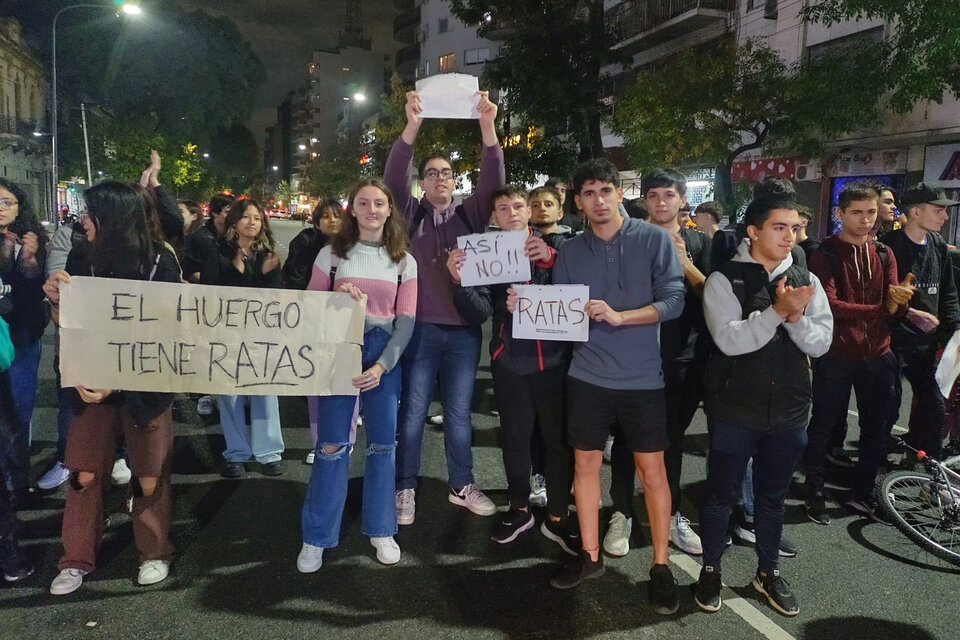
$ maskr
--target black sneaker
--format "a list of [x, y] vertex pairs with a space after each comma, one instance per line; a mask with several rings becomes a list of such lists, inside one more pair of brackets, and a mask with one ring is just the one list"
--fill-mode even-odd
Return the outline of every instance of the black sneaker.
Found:
[[21, 580], [29, 576], [34, 572], [34, 568], [26, 557], [20, 552], [15, 535], [11, 533], [0, 539], [0, 569], [2, 569], [4, 580], [8, 582], [13, 582]]
[[771, 575], [766, 575], [758, 571], [752, 582], [753, 587], [760, 593], [765, 595], [771, 607], [786, 616], [796, 616], [799, 612], [799, 605], [786, 580], [782, 578], [778, 570], [774, 570]]
[[548, 539], [558, 544], [563, 551], [572, 556], [578, 555], [578, 550], [581, 546], [576, 517], [567, 517], [555, 522], [548, 517], [543, 520], [540, 530], [542, 534]]
[[951, 441], [942, 448], [941, 455], [942, 460], [946, 461], [950, 459], [955, 457], [960, 456], [960, 442]]
[[221, 472], [221, 476], [225, 478], [239, 478], [243, 476], [245, 472], [245, 467], [243, 463], [237, 462], [231, 462], [227, 461], [224, 465]]
[[284, 470], [283, 461], [282, 460], [261, 464], [261, 473], [266, 476], [274, 477], [281, 476]]
[[855, 468], [857, 463], [858, 456], [857, 452], [845, 449], [842, 447], [837, 447], [827, 453], [825, 457], [827, 461], [836, 466], [844, 468]]
[[530, 529], [534, 526], [534, 519], [531, 513], [518, 509], [512, 509], [504, 513], [499, 523], [497, 524], [491, 537], [493, 541], [501, 544], [505, 544], [511, 542], [517, 538], [519, 534]]
[[698, 581], [693, 585], [694, 593], [694, 602], [703, 610], [709, 612], [715, 612], [720, 610], [722, 603], [720, 592], [721, 592], [722, 584], [720, 572], [711, 567], [702, 567]]
[[563, 568], [550, 582], [551, 586], [558, 589], [568, 589], [576, 586], [585, 580], [602, 576], [605, 570], [603, 562], [603, 555], [598, 553], [598, 559], [594, 562], [590, 557], [589, 552], [581, 549], [577, 557], [566, 564]]
[[822, 525], [828, 525], [832, 522], [830, 516], [827, 511], [825, 503], [825, 499], [822, 493], [813, 493], [807, 498], [806, 505], [806, 513], [808, 518], [815, 523]]
[[651, 605], [656, 613], [664, 615], [674, 614], [679, 609], [678, 584], [667, 564], [655, 564], [650, 571], [650, 582], [648, 596]]
[[782, 557], [795, 557], [798, 553], [798, 546], [784, 535], [781, 535], [779, 547], [779, 555]]
[[861, 499], [855, 498], [851, 498], [844, 504], [848, 509], [856, 515], [860, 515], [869, 518], [878, 523], [888, 526], [892, 526], [892, 523], [887, 520], [877, 504], [872, 498]]

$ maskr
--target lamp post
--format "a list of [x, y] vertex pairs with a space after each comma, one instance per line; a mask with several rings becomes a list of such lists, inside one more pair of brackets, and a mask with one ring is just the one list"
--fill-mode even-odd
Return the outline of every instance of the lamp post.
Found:
[[[59, 204], [57, 200], [58, 192], [58, 110], [57, 87], [57, 39], [56, 34], [58, 17], [66, 11], [83, 8], [114, 10], [114, 7], [97, 4], [84, 3], [64, 7], [54, 14], [52, 25], [52, 46], [51, 50], [52, 68], [52, 98], [51, 102], [52, 110], [51, 126], [52, 136], [52, 163], [51, 168], [53, 188], [54, 209]], [[142, 13], [141, 7], [126, 1], [118, 10], [128, 15], [138, 15]]]

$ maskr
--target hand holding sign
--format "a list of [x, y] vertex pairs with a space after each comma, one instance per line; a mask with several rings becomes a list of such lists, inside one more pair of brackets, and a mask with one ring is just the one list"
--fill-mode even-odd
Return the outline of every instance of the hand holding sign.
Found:
[[512, 334], [515, 339], [537, 339], [586, 342], [589, 337], [589, 322], [584, 304], [589, 298], [589, 287], [582, 285], [516, 285], [509, 290], [507, 304], [509, 310], [513, 306], [513, 319]]
[[453, 281], [457, 283], [461, 283], [461, 269], [466, 261], [466, 254], [463, 250], [458, 248], [459, 249], [453, 249], [449, 252], [446, 265]]
[[531, 279], [530, 263], [525, 254], [525, 246], [528, 235], [527, 230], [490, 232], [457, 237], [458, 247], [464, 251], [466, 258], [460, 270], [462, 286], [475, 286], [488, 284], [525, 282]]

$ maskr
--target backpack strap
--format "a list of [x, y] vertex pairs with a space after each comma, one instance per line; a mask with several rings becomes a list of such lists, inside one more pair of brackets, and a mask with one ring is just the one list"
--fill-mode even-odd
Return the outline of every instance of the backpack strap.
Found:
[[329, 274], [329, 281], [330, 279], [329, 290], [334, 292], [334, 281], [337, 271], [340, 259], [332, 250], [331, 252], [331, 268]]
[[[418, 206], [408, 230], [408, 236], [412, 237], [421, 224], [428, 213], [427, 209], [421, 202]], [[461, 204], [456, 206], [455, 210], [455, 214], [460, 220], [463, 225], [467, 230], [468, 233], [478, 233], [479, 231], [475, 230], [466, 212]]]

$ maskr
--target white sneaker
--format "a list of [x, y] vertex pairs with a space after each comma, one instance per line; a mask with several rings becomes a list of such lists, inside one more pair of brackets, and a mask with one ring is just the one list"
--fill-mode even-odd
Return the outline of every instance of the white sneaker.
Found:
[[401, 552], [398, 545], [392, 536], [386, 537], [370, 537], [371, 544], [377, 551], [376, 556], [378, 561], [385, 565], [392, 565], [398, 563], [401, 557]]
[[314, 464], [315, 456], [315, 451], [312, 450], [307, 453], [305, 460], [306, 465], [310, 465]]
[[606, 553], [612, 556], [621, 557], [626, 555], [629, 551], [629, 542], [632, 529], [632, 518], [628, 518], [622, 513], [618, 511], [613, 513], [609, 521], [608, 528], [603, 540], [603, 548]]
[[151, 585], [156, 584], [164, 580], [168, 577], [169, 573], [170, 562], [165, 560], [148, 560], [140, 565], [137, 581], [139, 585]]
[[431, 426], [439, 427], [443, 426], [444, 422], [444, 418], [443, 414], [437, 414], [439, 415], [430, 416], [427, 421]]
[[496, 512], [496, 506], [481, 490], [472, 483], [463, 487], [459, 493], [452, 490], [448, 493], [448, 500], [453, 504], [464, 507], [476, 515], [485, 516], [493, 516]]
[[37, 488], [43, 490], [51, 490], [58, 487], [67, 481], [69, 477], [70, 471], [64, 466], [62, 462], [58, 461], [55, 465], [44, 474], [36, 483]]
[[397, 519], [398, 525], [412, 525], [415, 519], [415, 489], [402, 489], [396, 491], [396, 499]]
[[533, 474], [530, 479], [530, 487], [529, 502], [531, 506], [544, 507], [547, 505], [547, 496], [545, 480], [543, 474]]
[[300, 573], [313, 573], [320, 569], [322, 565], [322, 559], [324, 548], [304, 543], [297, 559], [297, 568]]
[[213, 414], [216, 408], [216, 404], [212, 396], [208, 395], [199, 397], [197, 404], [197, 413], [201, 416], [208, 416]]
[[111, 474], [111, 481], [114, 486], [120, 486], [128, 484], [131, 481], [132, 473], [123, 457], [115, 461]]
[[674, 515], [671, 519], [670, 523], [669, 536], [670, 541], [678, 548], [691, 555], [702, 555], [702, 545], [700, 537], [691, 529], [689, 520], [678, 511]]
[[363, 415], [359, 414], [357, 418], [357, 427], [359, 428], [363, 426]]
[[52, 582], [50, 588], [51, 595], [65, 595], [71, 593], [79, 588], [82, 584], [83, 578], [87, 572], [79, 569], [72, 568], [68, 568], [59, 572]]

